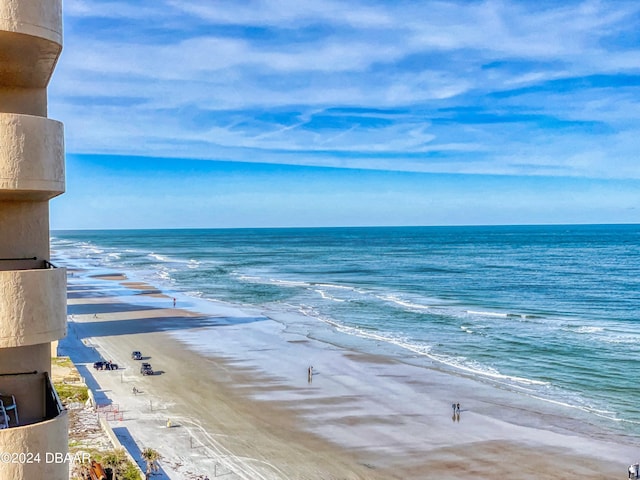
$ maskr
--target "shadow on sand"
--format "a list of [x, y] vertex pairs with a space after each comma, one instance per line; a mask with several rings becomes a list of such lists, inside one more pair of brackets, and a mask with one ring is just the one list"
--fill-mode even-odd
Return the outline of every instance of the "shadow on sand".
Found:
[[[221, 327], [265, 320], [265, 317], [224, 317], [202, 316], [150, 316], [142, 318], [126, 320], [84, 321], [70, 321], [68, 337], [60, 341], [60, 353], [71, 357], [88, 387], [93, 391], [97, 405], [108, 405], [113, 402], [106, 395], [107, 390], [102, 390], [95, 375], [121, 375], [124, 370], [102, 371], [94, 370], [93, 362], [104, 360], [96, 348], [82, 340], [93, 337], [123, 335], [172, 331], [206, 327]], [[101, 303], [97, 304], [68, 305], [68, 315], [93, 314], [104, 314], [113, 313], [164, 310], [156, 307], [142, 307], [125, 303]], [[164, 371], [156, 371], [155, 375], [162, 375]]]
[[[219, 327], [257, 322], [266, 320], [266, 317], [236, 317], [222, 316], [218, 317], [212, 316], [183, 316], [151, 316], [127, 320], [81, 321], [73, 321], [78, 338], [105, 336], [124, 335], [180, 330], [208, 327]], [[126, 303], [111, 303], [107, 304], [68, 305], [68, 315], [94, 314], [94, 315], [125, 312], [163, 310], [162, 308], [133, 306]]]
[[[147, 464], [142, 458], [142, 452], [135, 440], [134, 440], [126, 427], [113, 427], [112, 430], [120, 442], [132, 456], [143, 472], [146, 472]], [[152, 476], [153, 480], [170, 480], [170, 478], [159, 464], [158, 468]], [[152, 446], [148, 448], [154, 448]]]

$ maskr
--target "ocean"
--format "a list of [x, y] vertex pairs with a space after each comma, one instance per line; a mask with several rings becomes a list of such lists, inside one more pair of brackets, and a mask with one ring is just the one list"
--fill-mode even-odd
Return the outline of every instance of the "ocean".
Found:
[[321, 341], [383, 355], [417, 365], [472, 377], [479, 381], [566, 409], [608, 430], [637, 436], [640, 423], [638, 396], [640, 360], [640, 225], [588, 225], [574, 226], [411, 227], [69, 231], [52, 231], [52, 260], [56, 265], [87, 270], [96, 274], [122, 272], [132, 280], [148, 282], [178, 300], [179, 306], [207, 313], [207, 305], [221, 302], [282, 321], [295, 316], [314, 326], [308, 334]]

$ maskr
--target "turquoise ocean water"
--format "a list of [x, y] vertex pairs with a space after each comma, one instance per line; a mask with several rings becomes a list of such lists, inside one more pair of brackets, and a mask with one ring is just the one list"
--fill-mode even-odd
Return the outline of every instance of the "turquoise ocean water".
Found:
[[246, 308], [300, 315], [333, 331], [332, 342], [460, 373], [514, 392], [572, 409], [605, 428], [640, 437], [640, 225], [590, 226], [430, 227], [198, 230], [52, 231], [53, 261], [62, 266], [126, 273], [132, 279], [146, 281], [178, 298], [181, 304], [200, 309], [209, 300], [219, 300]]

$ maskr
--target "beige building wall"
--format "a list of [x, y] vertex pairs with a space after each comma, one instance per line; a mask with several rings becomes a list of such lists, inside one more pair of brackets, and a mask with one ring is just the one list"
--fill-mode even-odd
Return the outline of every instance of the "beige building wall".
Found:
[[2, 105], [2, 111], [8, 113], [23, 114], [43, 117], [47, 115], [47, 92], [45, 88], [28, 88], [4, 87], [0, 89], [0, 105]]
[[[66, 443], [68, 436], [68, 417], [65, 413], [53, 419], [37, 423], [30, 426], [0, 430], [0, 444], [5, 452], [18, 452], [32, 455], [22, 462], [10, 463], [0, 462], [0, 479], [7, 480], [69, 480], [69, 467], [68, 462], [56, 462], [56, 456], [67, 454], [55, 448], [63, 438]], [[32, 461], [38, 453], [40, 455], [38, 461]], [[27, 445], [29, 450], [24, 450]]]
[[[49, 213], [48, 202], [44, 202], [0, 200], [0, 241], [0, 258], [27, 258], [32, 257], [49, 258]], [[0, 197], [6, 191], [0, 191]], [[0, 142], [3, 142], [1, 136]]]
[[30, 200], [38, 199], [45, 200], [58, 195], [64, 191], [64, 138], [63, 127], [60, 122], [37, 116], [6, 113], [0, 113], [0, 137], [5, 139], [3, 148], [0, 152], [0, 191], [11, 192], [13, 197], [21, 196]]
[[3, 321], [0, 325], [0, 359], [2, 359], [2, 349], [7, 348], [49, 343], [65, 336], [66, 332], [66, 269], [36, 268], [38, 269], [0, 271], [0, 317]]
[[7, 406], [13, 405], [13, 398], [18, 409], [8, 410], [9, 424], [7, 429], [0, 409], [0, 452], [4, 455], [0, 465], [0, 480], [67, 480], [69, 475], [68, 446], [68, 418], [50, 382], [52, 344], [66, 335], [66, 270], [51, 266], [49, 242], [49, 200], [64, 192], [64, 136], [62, 123], [47, 118], [47, 88], [62, 48], [62, 0], [0, 0], [0, 396]]

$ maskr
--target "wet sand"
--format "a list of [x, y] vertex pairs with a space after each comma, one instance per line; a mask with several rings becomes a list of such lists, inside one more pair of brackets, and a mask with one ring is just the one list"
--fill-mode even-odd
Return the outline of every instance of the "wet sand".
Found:
[[[217, 315], [205, 315], [172, 307], [172, 298], [157, 294], [153, 287], [129, 281], [119, 274], [87, 278], [78, 273], [69, 281], [69, 336], [60, 346], [76, 363], [102, 404], [116, 406], [121, 415], [113, 415], [112, 426], [132, 452], [151, 446], [163, 455], [161, 478], [188, 479], [203, 475], [225, 474], [225, 478], [270, 479], [444, 479], [465, 477], [475, 479], [564, 479], [576, 476], [585, 479], [626, 478], [626, 467], [640, 456], [638, 445], [627, 438], [603, 434], [596, 428], [578, 424], [563, 417], [562, 410], [549, 408], [464, 377], [403, 363], [390, 358], [350, 350], [308, 338], [300, 324], [291, 329], [291, 325], [222, 308]], [[139, 372], [140, 362], [129, 359], [132, 350], [139, 350], [158, 374], [142, 377]], [[91, 363], [101, 356], [124, 367], [114, 372], [92, 370]], [[455, 416], [450, 402], [461, 402], [461, 413]], [[307, 366], [314, 365], [314, 375], [309, 382]], [[131, 295], [118, 295], [126, 289]], [[132, 394], [134, 386], [142, 393]], [[149, 296], [146, 306], [141, 297]]]

